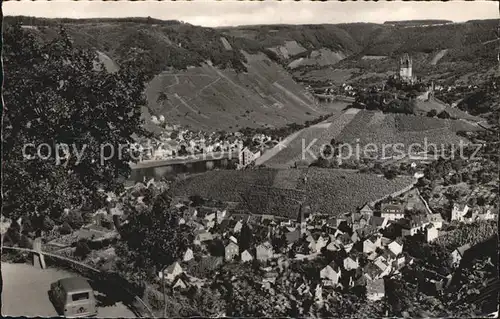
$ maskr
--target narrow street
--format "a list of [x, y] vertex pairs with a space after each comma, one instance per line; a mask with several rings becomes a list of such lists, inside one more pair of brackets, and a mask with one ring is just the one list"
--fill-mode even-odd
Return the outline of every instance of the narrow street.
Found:
[[[63, 278], [76, 276], [68, 271], [51, 268], [43, 270], [27, 264], [21, 264], [1, 263], [1, 269], [3, 282], [2, 297], [2, 308], [1, 312], [2, 316], [24, 317], [53, 317], [58, 315], [51, 302], [48, 293], [51, 283]], [[97, 317], [116, 318], [135, 318], [134, 313], [121, 303], [116, 303], [110, 306], [98, 307]]]

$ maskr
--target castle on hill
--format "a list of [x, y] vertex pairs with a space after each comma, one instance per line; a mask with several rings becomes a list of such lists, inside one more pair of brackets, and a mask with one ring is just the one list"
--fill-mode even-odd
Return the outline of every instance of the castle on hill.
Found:
[[406, 53], [400, 58], [399, 67], [399, 77], [401, 81], [410, 84], [414, 84], [417, 80], [416, 76], [413, 74], [412, 65], [412, 60], [410, 56]]

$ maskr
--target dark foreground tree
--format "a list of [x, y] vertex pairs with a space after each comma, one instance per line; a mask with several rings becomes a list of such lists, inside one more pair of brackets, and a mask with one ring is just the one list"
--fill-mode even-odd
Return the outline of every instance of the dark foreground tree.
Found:
[[146, 208], [131, 213], [128, 219], [128, 223], [121, 228], [121, 237], [126, 242], [126, 247], [120, 255], [127, 260], [132, 268], [136, 270], [145, 267], [152, 267], [159, 271], [163, 266], [167, 266], [181, 258], [192, 241], [191, 235], [192, 229], [185, 225], [179, 225], [180, 214], [170, 207], [170, 198], [167, 193], [163, 193], [155, 198], [152, 209]]
[[[82, 206], [84, 202], [95, 203], [99, 188], [114, 189], [120, 186], [120, 179], [129, 174], [129, 161], [134, 161], [134, 156], [124, 147], [133, 141], [132, 135], [145, 135], [141, 127], [140, 106], [146, 104], [143, 96], [145, 77], [137, 69], [126, 67], [115, 73], [108, 73], [97, 59], [96, 52], [75, 47], [66, 32], [61, 28], [59, 36], [49, 42], [42, 42], [30, 31], [17, 26], [6, 26], [3, 35], [4, 89], [3, 122], [3, 215], [14, 219], [36, 215], [47, 215], [60, 224], [64, 208], [74, 209]], [[65, 153], [63, 144], [69, 145], [69, 149]]]

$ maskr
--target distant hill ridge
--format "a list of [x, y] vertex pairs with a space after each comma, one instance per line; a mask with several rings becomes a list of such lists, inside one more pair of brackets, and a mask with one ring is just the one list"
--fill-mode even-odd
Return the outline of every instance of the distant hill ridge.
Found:
[[449, 20], [442, 20], [431, 19], [427, 20], [408, 20], [392, 21], [388, 21], [384, 22], [384, 24], [391, 25], [422, 25], [437, 24], [441, 24], [454, 23], [453, 21]]
[[[164, 115], [168, 121], [189, 125], [194, 128], [206, 128], [235, 130], [244, 126], [261, 127], [271, 125], [283, 125], [294, 122], [301, 123], [330, 111], [314, 105], [314, 101], [304, 88], [296, 83], [288, 71], [295, 68], [326, 68], [333, 65], [339, 68], [357, 67], [363, 63], [393, 69], [399, 54], [407, 52], [414, 56], [433, 54], [448, 48], [446, 53], [433, 68], [432, 72], [454, 72], [456, 65], [467, 65], [463, 72], [480, 72], [479, 68], [470, 61], [477, 61], [485, 65], [496, 62], [496, 44], [490, 41], [496, 37], [497, 20], [489, 20], [434, 26], [423, 29], [415, 28], [400, 28], [386, 24], [362, 23], [307, 25], [270, 25], [215, 28], [200, 27], [177, 21], [165, 21], [151, 18], [91, 19], [51, 19], [27, 17], [4, 17], [5, 27], [18, 21], [26, 26], [24, 31], [33, 33], [39, 41], [48, 41], [57, 36], [59, 23], [63, 25], [73, 39], [76, 46], [95, 50], [106, 64], [116, 70], [134, 53], [140, 57], [139, 66], [154, 79], [148, 87], [148, 109], [151, 115]], [[383, 62], [366, 61], [361, 58], [366, 55], [388, 56]], [[157, 101], [162, 92], [167, 95], [167, 99]], [[159, 77], [168, 77], [168, 81], [158, 81]], [[420, 62], [415, 58], [415, 67]]]

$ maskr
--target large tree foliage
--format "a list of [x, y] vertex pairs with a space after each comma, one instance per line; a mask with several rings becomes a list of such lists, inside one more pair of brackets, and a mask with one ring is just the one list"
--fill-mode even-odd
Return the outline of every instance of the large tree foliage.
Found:
[[132, 269], [144, 269], [144, 267], [155, 269], [159, 271], [163, 266], [167, 266], [176, 261], [181, 259], [184, 253], [193, 239], [191, 235], [192, 229], [185, 224], [179, 225], [180, 213], [170, 207], [170, 198], [166, 191], [155, 198], [152, 208], [147, 207], [130, 213], [127, 224], [122, 227], [121, 231], [121, 235], [126, 244], [126, 248], [120, 254], [132, 267]]
[[[4, 85], [3, 98], [5, 104], [3, 110], [3, 161], [4, 216], [14, 218], [45, 214], [58, 219], [65, 208], [81, 207], [85, 203], [95, 203], [98, 188], [113, 189], [120, 186], [119, 178], [129, 175], [129, 161], [135, 160], [125, 147], [118, 155], [119, 146], [133, 142], [133, 134], [141, 135], [145, 133], [141, 127], [140, 106], [145, 104], [143, 92], [145, 78], [138, 68], [128, 67], [125, 61], [120, 71], [111, 74], [97, 61], [96, 51], [76, 48], [63, 28], [55, 39], [43, 43], [30, 31], [22, 29], [19, 25], [5, 27], [3, 37]], [[63, 151], [56, 152], [55, 146], [62, 143], [69, 145], [69, 158], [56, 163], [56, 155], [65, 156]], [[36, 148], [45, 143], [52, 149], [48, 159], [41, 159], [37, 154]], [[47, 146], [41, 148], [41, 155], [49, 155]], [[84, 155], [78, 163], [76, 150]], [[22, 150], [34, 157], [26, 160]], [[102, 154], [110, 158], [101, 162]], [[116, 154], [109, 154], [112, 147]]]

